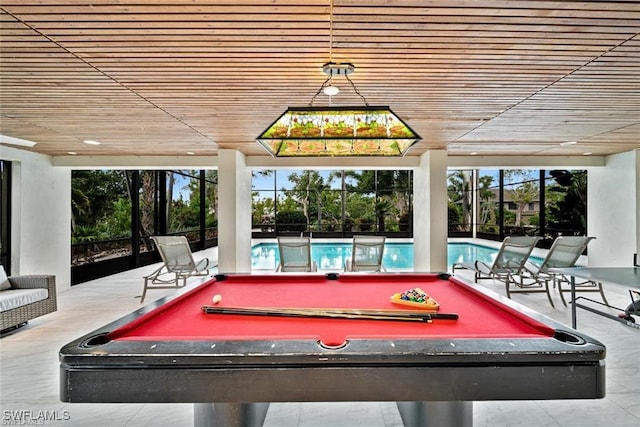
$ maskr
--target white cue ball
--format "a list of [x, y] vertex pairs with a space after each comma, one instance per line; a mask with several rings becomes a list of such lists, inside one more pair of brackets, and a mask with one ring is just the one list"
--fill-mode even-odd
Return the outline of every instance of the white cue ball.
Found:
[[213, 296], [212, 301], [215, 304], [217, 304], [221, 302], [222, 300], [222, 296], [218, 294], [217, 294]]

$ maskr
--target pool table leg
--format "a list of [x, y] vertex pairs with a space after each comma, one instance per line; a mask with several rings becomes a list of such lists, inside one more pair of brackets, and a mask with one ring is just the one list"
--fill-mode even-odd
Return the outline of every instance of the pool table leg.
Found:
[[214, 427], [212, 426], [237, 427], [262, 426], [266, 416], [269, 405], [269, 403], [194, 403], [194, 427]]
[[403, 422], [405, 427], [471, 427], [473, 424], [473, 402], [469, 401], [453, 401], [449, 402], [396, 402]]

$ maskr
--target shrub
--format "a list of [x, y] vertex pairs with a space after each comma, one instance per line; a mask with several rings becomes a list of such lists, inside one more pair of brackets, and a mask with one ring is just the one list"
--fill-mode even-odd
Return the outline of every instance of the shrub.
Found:
[[303, 232], [307, 230], [306, 216], [302, 212], [298, 211], [280, 211], [275, 215], [276, 228], [279, 232], [286, 231]]

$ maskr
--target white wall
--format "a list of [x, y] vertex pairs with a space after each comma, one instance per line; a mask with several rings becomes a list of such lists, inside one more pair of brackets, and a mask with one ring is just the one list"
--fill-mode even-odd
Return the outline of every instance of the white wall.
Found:
[[587, 226], [588, 234], [597, 237], [590, 244], [588, 250], [588, 262], [590, 266], [632, 266], [633, 254], [639, 252], [640, 238], [640, 218], [638, 211], [640, 204], [640, 149], [607, 157], [606, 167], [588, 169], [588, 199]]
[[70, 275], [71, 173], [69, 168], [52, 167], [51, 157], [22, 150], [1, 146], [0, 159], [12, 161], [12, 169], [11, 258], [11, 274], [55, 274], [58, 291], [70, 289]]

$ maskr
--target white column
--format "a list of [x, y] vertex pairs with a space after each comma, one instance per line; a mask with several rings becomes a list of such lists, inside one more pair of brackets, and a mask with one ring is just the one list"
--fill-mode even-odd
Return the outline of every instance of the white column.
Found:
[[588, 246], [588, 265], [593, 267], [604, 266], [631, 266], [633, 261], [633, 254], [639, 252], [640, 244], [640, 162], [640, 149], [629, 152], [607, 156], [606, 167], [589, 169], [588, 173], [587, 216], [587, 230], [588, 235], [597, 237]]
[[423, 154], [420, 159], [420, 166], [414, 170], [414, 196], [413, 219], [414, 243], [414, 270], [418, 272], [444, 272], [448, 270], [447, 259], [448, 218], [447, 211], [447, 154], [445, 150], [432, 150]]
[[632, 152], [635, 159], [635, 203], [636, 235], [636, 242], [634, 254], [637, 254], [637, 260], [640, 264], [640, 149], [638, 149]]
[[479, 179], [480, 169], [473, 169], [472, 174], [472, 223], [472, 238], [477, 238], [479, 219], [480, 221], [480, 210], [481, 206], [479, 194], [480, 183]]
[[246, 165], [246, 157], [237, 150], [221, 149], [219, 153], [218, 184], [219, 209], [218, 222], [218, 272], [223, 273], [251, 273], [251, 171]]

